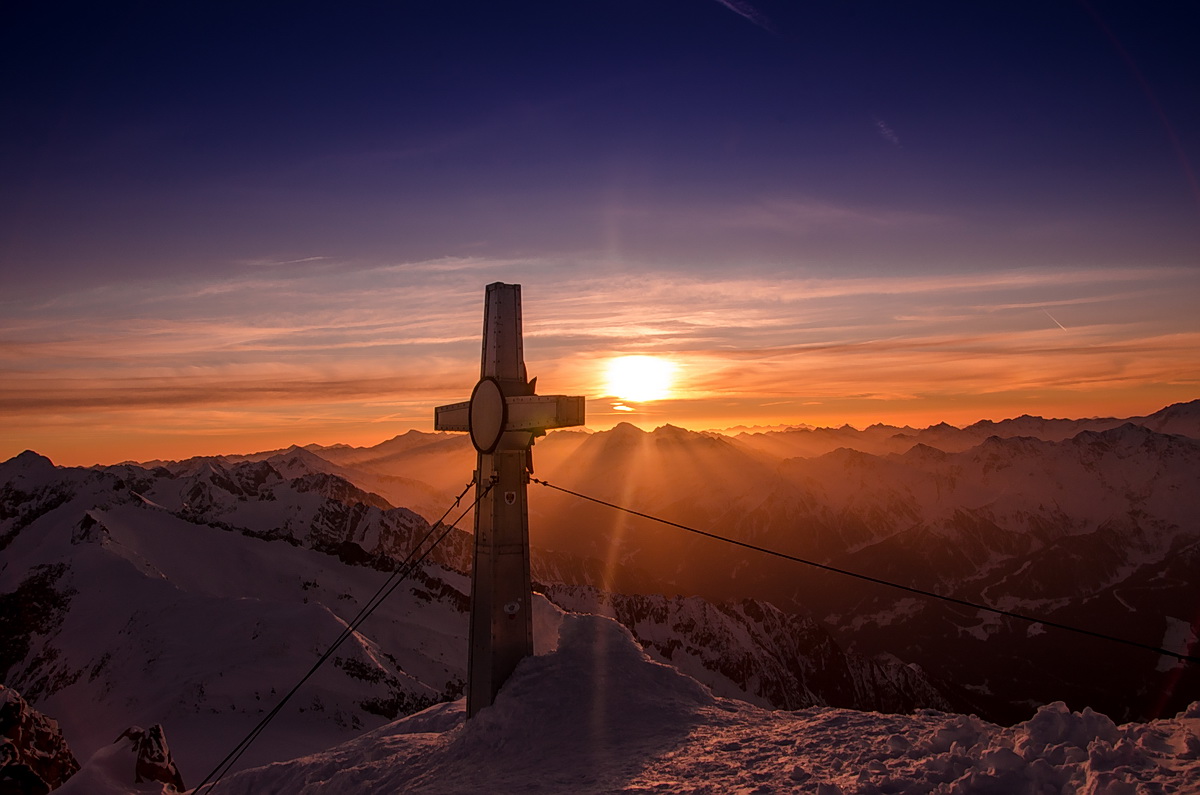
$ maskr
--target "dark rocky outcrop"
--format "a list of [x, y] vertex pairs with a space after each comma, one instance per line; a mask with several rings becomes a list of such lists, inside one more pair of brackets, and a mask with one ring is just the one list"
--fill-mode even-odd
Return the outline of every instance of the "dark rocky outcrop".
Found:
[[15, 691], [0, 684], [0, 794], [19, 793], [45, 793], [57, 788], [78, 771], [80, 766], [64, 739], [57, 722], [34, 709]]
[[131, 727], [121, 734], [117, 741], [128, 739], [136, 756], [134, 783], [138, 783], [154, 781], [162, 783], [180, 792], [184, 791], [185, 787], [177, 766], [173, 759], [161, 724], [156, 724], [146, 730], [136, 726]]

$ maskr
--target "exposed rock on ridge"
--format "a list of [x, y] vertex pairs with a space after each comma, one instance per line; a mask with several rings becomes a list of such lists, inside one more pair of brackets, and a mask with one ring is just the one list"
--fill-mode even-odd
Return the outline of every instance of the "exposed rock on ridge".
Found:
[[0, 685], [0, 792], [46, 792], [58, 788], [81, 767], [64, 739], [57, 722], [34, 709], [13, 689]]

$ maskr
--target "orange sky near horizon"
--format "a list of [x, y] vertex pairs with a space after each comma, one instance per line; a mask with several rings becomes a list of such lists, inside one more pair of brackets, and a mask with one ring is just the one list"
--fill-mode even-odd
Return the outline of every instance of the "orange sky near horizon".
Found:
[[[1018, 270], [947, 276], [852, 279], [706, 279], [631, 276], [607, 280], [543, 279], [538, 266], [463, 260], [346, 273], [317, 267], [189, 284], [141, 284], [136, 290], [92, 289], [50, 297], [53, 315], [33, 311], [4, 319], [1, 461], [30, 448], [65, 466], [252, 452], [310, 443], [372, 445], [410, 429], [431, 431], [434, 406], [467, 398], [477, 376], [483, 285], [495, 279], [523, 283], [526, 362], [544, 394], [582, 394], [588, 397], [588, 427], [601, 430], [626, 420], [647, 429], [668, 423], [694, 430], [801, 423], [819, 426], [968, 424], [1029, 414], [1051, 417], [1136, 416], [1200, 396], [1195, 350], [1200, 350], [1200, 326], [1190, 308], [1198, 277], [1186, 269]], [[614, 355], [658, 356], [675, 366], [673, 392], [668, 399], [635, 403], [608, 396], [605, 368]], [[255, 300], [258, 295], [287, 293], [286, 310]]]
[[[126, 413], [84, 414], [67, 422], [54, 418], [22, 433], [5, 432], [0, 460], [7, 460], [28, 448], [46, 456], [59, 466], [87, 466], [127, 461], [180, 460], [196, 456], [245, 454], [309, 444], [369, 447], [413, 429], [432, 432], [432, 419], [426, 424], [281, 414], [266, 420], [255, 411], [200, 412], [147, 410]], [[878, 400], [873, 411], [868, 401], [832, 401], [821, 407], [807, 407], [796, 413], [765, 411], [755, 414], [723, 414], [720, 409], [729, 407], [727, 400], [687, 420], [682, 400], [638, 405], [633, 413], [619, 412], [607, 408], [614, 400], [602, 398], [589, 399], [587, 429], [599, 432], [625, 421], [648, 431], [667, 424], [694, 430], [755, 431], [790, 425], [837, 427], [847, 424], [860, 429], [876, 423], [922, 428], [945, 421], [960, 428], [981, 420], [998, 421], [1026, 414], [1062, 418], [1144, 416], [1173, 403], [1196, 399], [1200, 394], [1195, 388], [1150, 388], [1090, 396], [1001, 395], [953, 398], [942, 404], [933, 399], [901, 406]]]

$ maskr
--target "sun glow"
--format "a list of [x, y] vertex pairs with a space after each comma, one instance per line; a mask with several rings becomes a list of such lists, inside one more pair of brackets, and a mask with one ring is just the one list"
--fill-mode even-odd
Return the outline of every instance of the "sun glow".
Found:
[[610, 361], [607, 368], [607, 383], [606, 388], [609, 395], [631, 402], [644, 402], [665, 399], [671, 395], [676, 368], [675, 364], [663, 358], [641, 355], [632, 355], [615, 358]]

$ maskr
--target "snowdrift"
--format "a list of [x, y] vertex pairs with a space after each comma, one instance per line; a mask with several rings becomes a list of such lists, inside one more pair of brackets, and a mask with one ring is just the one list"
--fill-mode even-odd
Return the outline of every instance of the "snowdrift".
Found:
[[784, 713], [716, 697], [692, 679], [646, 657], [626, 629], [606, 617], [563, 615], [556, 649], [523, 662], [491, 708], [465, 724], [463, 701], [438, 705], [319, 754], [241, 772], [220, 783], [222, 795], [262, 795], [266, 793], [334, 793], [633, 792], [731, 792], [898, 793], [1076, 793], [1094, 795], [1200, 791], [1200, 702], [1175, 718], [1121, 726], [1091, 709], [1075, 714], [1059, 703], [1041, 707], [1030, 720], [1006, 729], [973, 717], [925, 710], [906, 716], [821, 708]]

